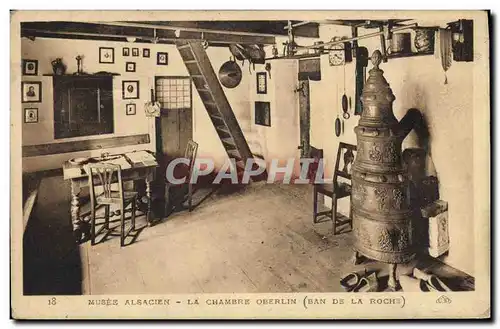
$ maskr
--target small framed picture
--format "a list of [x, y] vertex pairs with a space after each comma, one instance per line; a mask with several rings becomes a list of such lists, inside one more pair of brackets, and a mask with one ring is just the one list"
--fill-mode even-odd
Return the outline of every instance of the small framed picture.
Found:
[[123, 81], [122, 84], [122, 91], [123, 99], [139, 99], [139, 83], [138, 79], [133, 81]]
[[257, 94], [266, 94], [267, 92], [267, 73], [265, 72], [257, 72], [256, 76], [257, 82]]
[[135, 115], [136, 113], [136, 104], [134, 103], [128, 103], [130, 104], [126, 104], [126, 115]]
[[41, 82], [33, 82], [29, 81], [31, 82], [22, 82], [21, 85], [22, 99], [22, 103], [37, 103], [42, 101], [42, 86]]
[[99, 47], [99, 63], [112, 64], [114, 63], [114, 48], [106, 47]]
[[255, 124], [265, 126], [271, 126], [270, 106], [270, 102], [266, 102], [256, 101], [255, 104]]
[[132, 56], [134, 57], [138, 57], [139, 55], [139, 48], [132, 48]]
[[24, 113], [24, 122], [27, 123], [37, 123], [38, 121], [38, 109], [36, 108], [25, 108]]
[[126, 47], [125, 46], [122, 50], [122, 54], [125, 58], [126, 57], [130, 56], [130, 48]]
[[150, 56], [150, 49], [148, 48], [144, 48], [143, 51], [143, 57], [145, 58], [149, 58]]
[[166, 52], [158, 52], [157, 55], [157, 65], [168, 65], [168, 53]]
[[126, 72], [135, 72], [136, 70], [136, 63], [134, 62], [126, 62]]
[[26, 59], [22, 61], [22, 74], [25, 75], [30, 76], [34, 76], [38, 75], [38, 60], [32, 60]]

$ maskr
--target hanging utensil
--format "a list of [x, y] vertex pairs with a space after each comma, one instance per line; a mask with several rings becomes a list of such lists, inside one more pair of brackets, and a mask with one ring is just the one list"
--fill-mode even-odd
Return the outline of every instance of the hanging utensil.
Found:
[[229, 60], [222, 65], [219, 71], [219, 79], [222, 85], [227, 88], [233, 88], [237, 87], [240, 83], [242, 79], [242, 72], [239, 66], [235, 60]]
[[350, 118], [350, 114], [348, 112], [348, 99], [346, 95], [345, 88], [346, 83], [345, 82], [345, 63], [344, 65], [344, 84], [343, 89], [344, 87], [344, 93], [342, 97], [341, 103], [342, 105], [343, 117], [344, 119], [348, 119]]
[[348, 119], [350, 118], [350, 114], [348, 112], [348, 99], [346, 95], [344, 94], [342, 97], [342, 103], [343, 117], [344, 119]]
[[442, 67], [444, 71], [445, 75], [445, 79], [444, 84], [448, 84], [447, 76], [446, 72], [450, 67], [452, 63], [452, 34], [451, 30], [447, 29], [440, 29], [438, 35], [440, 47], [440, 54]]
[[339, 137], [341, 133], [341, 123], [340, 119], [337, 114], [337, 117], [335, 121], [335, 133], [337, 137]]
[[159, 117], [160, 115], [160, 103], [156, 101], [155, 102], [155, 97], [153, 88], [151, 88], [150, 93], [151, 100], [150, 101], [145, 103], [145, 108], [144, 106], [146, 116], [151, 117]]
[[[338, 138], [340, 136], [341, 132], [341, 121], [339, 117], [339, 111], [337, 107], [337, 117], [335, 121], [335, 134]], [[338, 88], [336, 91], [336, 100], [338, 96]]]

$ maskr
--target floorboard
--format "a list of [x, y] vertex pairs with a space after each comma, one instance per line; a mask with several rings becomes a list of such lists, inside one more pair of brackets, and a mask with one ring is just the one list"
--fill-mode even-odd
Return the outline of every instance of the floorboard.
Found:
[[[26, 229], [31, 240], [27, 259], [31, 269], [38, 267], [43, 272], [39, 277], [29, 276], [28, 290], [34, 294], [53, 293], [61, 290], [69, 294], [139, 294], [200, 293], [342, 292], [339, 281], [342, 276], [353, 271], [376, 270], [383, 286], [388, 276], [387, 265], [372, 261], [357, 265], [352, 264], [352, 232], [333, 235], [331, 221], [312, 224], [312, 189], [308, 186], [254, 184], [236, 193], [214, 192], [192, 211], [175, 212], [152, 227], [146, 227], [145, 216], [137, 216], [137, 227], [144, 227], [135, 242], [121, 249], [118, 237], [111, 237], [102, 243], [91, 247], [89, 243], [77, 246], [72, 242], [69, 209], [69, 184], [58, 177], [45, 177], [40, 186], [39, 205], [36, 211], [38, 218]], [[473, 290], [473, 278], [433, 260], [424, 259], [419, 262], [420, 268], [429, 269], [449, 280], [459, 282], [456, 286], [464, 290]], [[417, 262], [399, 267], [399, 274], [406, 274]], [[60, 280], [73, 283], [61, 284]]]

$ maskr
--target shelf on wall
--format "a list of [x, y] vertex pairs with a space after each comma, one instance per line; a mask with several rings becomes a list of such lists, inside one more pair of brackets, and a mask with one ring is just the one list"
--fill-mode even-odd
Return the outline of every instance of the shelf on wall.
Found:
[[400, 53], [388, 54], [387, 57], [388, 59], [397, 58], [413, 57], [418, 56], [423, 56], [434, 55], [434, 49], [433, 51], [421, 52], [404, 53]]
[[266, 62], [268, 60], [289, 59], [297, 59], [314, 58], [318, 58], [321, 56], [319, 55], [328, 54], [328, 52], [323, 52], [321, 53], [311, 54], [307, 54], [288, 56], [281, 56], [265, 58]]
[[85, 77], [104, 76], [119, 76], [121, 75], [120, 73], [106, 72], [98, 73], [100, 72], [96, 73], [91, 73], [75, 74], [77, 73], [71, 74], [65, 74], [61, 75], [51, 74], [43, 74], [43, 76], [57, 76], [76, 77]]

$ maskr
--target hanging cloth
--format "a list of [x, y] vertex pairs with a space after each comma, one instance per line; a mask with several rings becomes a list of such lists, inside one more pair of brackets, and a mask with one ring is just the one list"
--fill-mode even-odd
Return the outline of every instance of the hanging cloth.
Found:
[[440, 48], [440, 54], [442, 67], [445, 73], [445, 80], [444, 84], [448, 83], [446, 74], [447, 70], [451, 67], [452, 61], [452, 33], [450, 29], [445, 29], [441, 28], [439, 31], [438, 36]]

